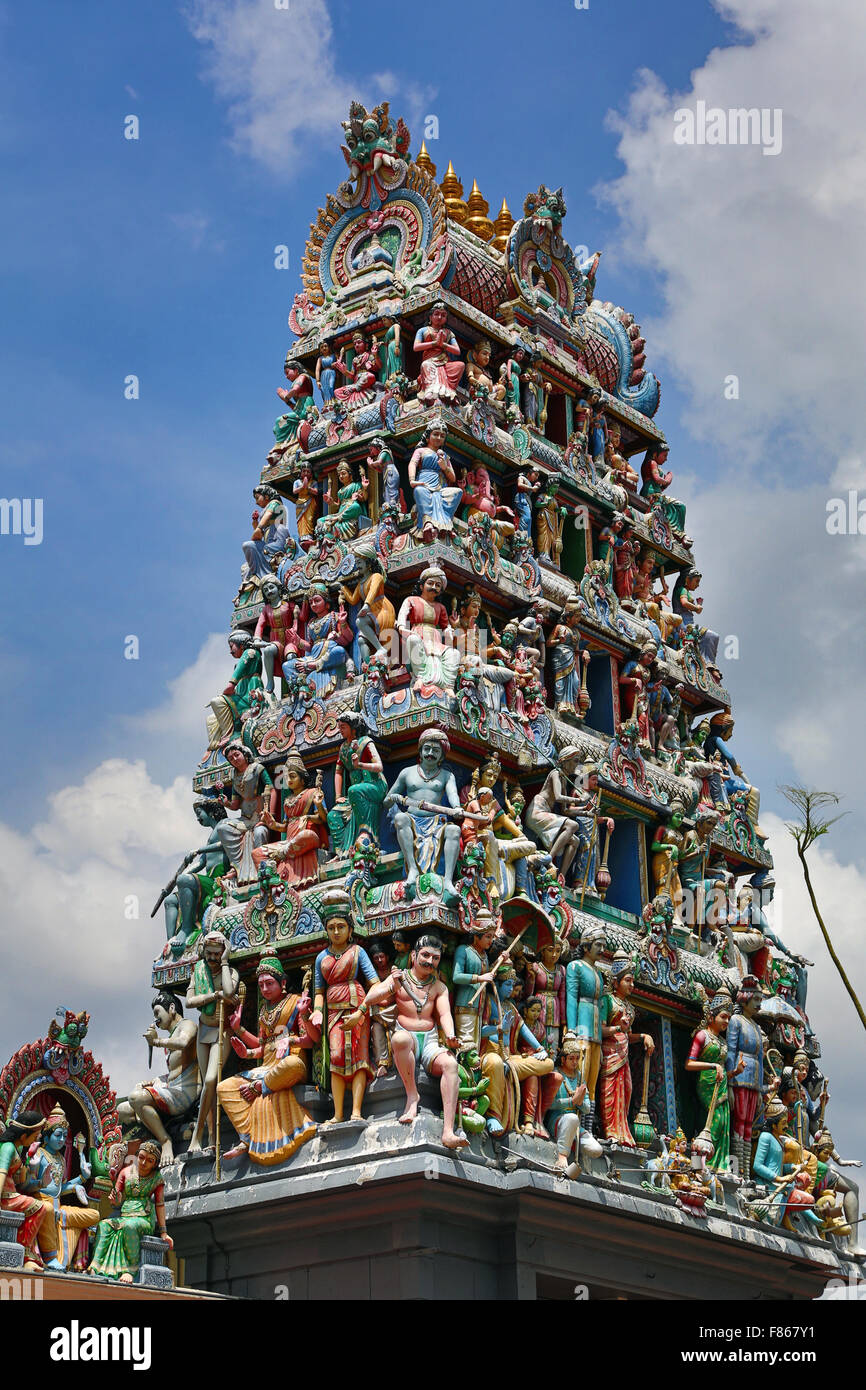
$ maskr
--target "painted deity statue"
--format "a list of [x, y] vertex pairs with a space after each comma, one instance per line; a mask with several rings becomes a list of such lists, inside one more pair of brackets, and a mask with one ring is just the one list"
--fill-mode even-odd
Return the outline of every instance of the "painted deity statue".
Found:
[[397, 615], [396, 623], [406, 662], [414, 677], [414, 687], [423, 695], [439, 690], [453, 690], [460, 661], [460, 653], [454, 645], [454, 635], [446, 607], [440, 600], [447, 583], [444, 571], [436, 565], [425, 568], [420, 577], [420, 594], [405, 599]]
[[163, 1180], [159, 1167], [160, 1148], [156, 1142], [147, 1141], [140, 1146], [136, 1155], [121, 1168], [109, 1198], [112, 1207], [119, 1209], [118, 1214], [99, 1222], [94, 1254], [89, 1267], [90, 1274], [131, 1285], [140, 1267], [142, 1237], [157, 1234], [171, 1249], [173, 1244], [167, 1232]]
[[653, 674], [657, 651], [655, 643], [647, 643], [641, 650], [639, 657], [623, 664], [619, 678], [621, 717], [622, 723], [634, 721], [638, 729], [640, 747], [647, 751], [652, 750], [652, 742], [649, 709], [648, 687]]
[[318, 491], [309, 465], [303, 463], [292, 483], [292, 497], [295, 513], [298, 542], [303, 550], [307, 550], [311, 546], [315, 531], [316, 517], [318, 501]]
[[728, 1024], [725, 1064], [729, 1082], [731, 1110], [731, 1148], [737, 1172], [747, 1181], [750, 1173], [752, 1130], [760, 1098], [768, 1093], [769, 1088], [764, 1081], [763, 1050], [763, 1033], [755, 1020], [761, 1006], [762, 996], [758, 980], [747, 975], [742, 981], [736, 1002], [737, 1007]]
[[536, 529], [536, 551], [539, 558], [558, 568], [563, 544], [562, 538], [565, 509], [557, 504], [558, 482], [555, 477], [549, 477], [544, 483], [535, 499]]
[[502, 770], [498, 755], [494, 753], [473, 775], [469, 785], [460, 795], [465, 812], [461, 828], [461, 843], [464, 854], [468, 845], [477, 842], [484, 848], [484, 870], [494, 901], [506, 901], [526, 887], [527, 873], [524, 861], [537, 855], [536, 847], [525, 835], [521, 826], [508, 811], [502, 808], [493, 790]]
[[338, 752], [334, 776], [334, 805], [327, 817], [334, 852], [338, 855], [348, 855], [360, 834], [366, 832], [377, 846], [380, 841], [380, 819], [382, 805], [387, 789], [381, 758], [373, 740], [369, 735], [364, 717], [358, 712], [345, 712], [339, 717], [338, 726], [343, 741]]
[[245, 561], [242, 583], [242, 591], [255, 579], [260, 579], [271, 572], [274, 564], [286, 554], [295, 555], [296, 549], [288, 524], [286, 508], [283, 500], [274, 488], [265, 484], [258, 484], [252, 492], [257, 509], [253, 512], [253, 529], [251, 539], [242, 544]]
[[489, 371], [492, 352], [492, 347], [488, 338], [481, 338], [467, 353], [466, 372], [471, 398], [501, 402], [505, 397], [505, 384], [501, 381], [495, 383]]
[[562, 944], [555, 940], [542, 945], [534, 962], [528, 964], [524, 979], [525, 997], [536, 997], [541, 1003], [540, 1023], [543, 1029], [543, 1042], [552, 1057], [557, 1055], [566, 1014], [565, 967], [561, 960]]
[[319, 786], [310, 787], [311, 775], [300, 757], [296, 755], [286, 760], [283, 771], [285, 791], [278, 816], [279, 792], [273, 792], [271, 798], [272, 806], [263, 810], [262, 821], [268, 829], [283, 836], [277, 843], [264, 844], [252, 851], [257, 870], [265, 858], [277, 863], [279, 878], [298, 889], [318, 881], [318, 852], [328, 848], [327, 815], [324, 804], [324, 793]]
[[681, 571], [674, 583], [672, 602], [673, 612], [682, 618], [680, 631], [682, 635], [689, 629], [693, 629], [698, 636], [700, 649], [706, 661], [711, 664], [716, 661], [719, 640], [719, 635], [700, 624], [699, 620], [702, 615], [703, 601], [696, 593], [702, 577], [701, 572], [692, 566]]
[[558, 1087], [546, 1116], [546, 1125], [556, 1145], [556, 1171], [572, 1179], [577, 1178], [581, 1171], [580, 1163], [581, 1151], [588, 1157], [598, 1156], [602, 1152], [601, 1145], [587, 1129], [586, 1124], [590, 1109], [586, 1081], [582, 1079], [583, 1048], [580, 1039], [566, 1031], [557, 1060]]
[[599, 826], [605, 825], [609, 834], [613, 832], [614, 821], [599, 812], [598, 793], [594, 791], [592, 769], [588, 767], [580, 784], [573, 783], [573, 790], [567, 790], [580, 760], [580, 751], [575, 747], [568, 745], [559, 751], [559, 766], [550, 772], [541, 790], [531, 801], [526, 817], [526, 826], [558, 865], [564, 880], [573, 867], [575, 881], [580, 883], [582, 896], [596, 894]]
[[193, 969], [185, 1001], [188, 1008], [198, 1010], [197, 1047], [198, 1068], [202, 1086], [196, 1123], [188, 1152], [192, 1154], [202, 1151], [205, 1128], [209, 1130], [209, 1148], [214, 1149], [216, 1134], [216, 1090], [219, 1070], [229, 1055], [229, 1037], [226, 1025], [230, 1014], [238, 1005], [239, 972], [229, 965], [230, 945], [220, 931], [207, 932], [199, 944], [199, 958]]
[[590, 926], [581, 932], [578, 950], [580, 954], [566, 966], [566, 1019], [568, 1031], [578, 1037], [581, 1053], [580, 1079], [586, 1082], [589, 1106], [585, 1128], [590, 1132], [595, 1109], [595, 1099], [602, 1058], [602, 1015], [601, 1002], [604, 991], [604, 979], [596, 964], [604, 949], [605, 941], [603, 929]]
[[24, 1248], [25, 1257], [23, 1269], [41, 1271], [43, 1264], [38, 1243], [38, 1234], [46, 1215], [46, 1207], [39, 1196], [27, 1194], [23, 1191], [27, 1178], [27, 1153], [31, 1146], [41, 1140], [45, 1119], [38, 1111], [24, 1110], [9, 1120], [0, 1136], [0, 1209], [21, 1214], [23, 1219], [17, 1233], [17, 1240]]
[[386, 385], [394, 381], [403, 371], [403, 364], [401, 338], [401, 326], [399, 321], [390, 316], [386, 316], [383, 321], [385, 332], [380, 351], [381, 366], [380, 375], [381, 382]]
[[218, 1100], [238, 1134], [238, 1143], [223, 1156], [227, 1162], [248, 1156], [251, 1162], [265, 1167], [280, 1163], [315, 1136], [316, 1125], [294, 1095], [294, 1088], [307, 1079], [307, 1066], [304, 1054], [314, 1044], [307, 1025], [311, 1002], [306, 991], [301, 995], [289, 993], [284, 969], [277, 957], [262, 957], [256, 971], [261, 1003], [258, 1015], [258, 1031], [256, 1035], [241, 1027], [239, 1007], [230, 1019], [231, 1047], [244, 1061], [260, 1058], [262, 1063], [218, 1083]]
[[167, 991], [159, 991], [154, 998], [152, 1008], [152, 1022], [143, 1036], [151, 1049], [158, 1048], [164, 1051], [168, 1068], [168, 1075], [143, 1081], [132, 1087], [126, 1099], [118, 1104], [118, 1117], [123, 1125], [139, 1123], [149, 1130], [161, 1145], [160, 1164], [164, 1166], [172, 1163], [175, 1157], [172, 1142], [163, 1120], [182, 1116], [194, 1106], [200, 1091], [200, 1079], [197, 1046], [197, 1027], [194, 1021], [185, 1018], [179, 998]]
[[306, 623], [306, 636], [310, 646], [309, 651], [295, 662], [295, 670], [308, 678], [319, 698], [324, 699], [341, 686], [345, 677], [348, 657], [347, 651], [354, 638], [342, 604], [334, 610], [330, 604], [327, 585], [316, 581], [310, 587], [308, 602], [310, 613]]
[[377, 434], [370, 442], [367, 460], [367, 469], [380, 473], [382, 477], [382, 508], [404, 510], [403, 495], [400, 486], [399, 470], [394, 460], [393, 452], [383, 436]]
[[311, 643], [299, 632], [299, 606], [287, 598], [282, 585], [274, 574], [262, 579], [261, 590], [263, 606], [258, 618], [254, 636], [260, 652], [265, 679], [265, 692], [269, 704], [276, 706], [275, 677], [290, 683], [295, 679], [297, 659], [309, 651]]
[[388, 665], [392, 654], [391, 648], [396, 622], [395, 608], [385, 591], [385, 579], [376, 562], [363, 555], [358, 555], [356, 559], [358, 567], [358, 576], [354, 586], [344, 585], [340, 590], [344, 603], [357, 607], [354, 623], [360, 661], [368, 664], [374, 660]]
[[445, 449], [447, 438], [447, 428], [442, 420], [434, 418], [426, 427], [420, 443], [411, 456], [408, 471], [409, 483], [413, 492], [416, 516], [416, 535], [426, 544], [440, 534], [453, 532], [455, 517], [463, 498], [463, 488], [456, 485], [456, 474], [450, 458]]
[[230, 790], [221, 795], [226, 808], [240, 812], [236, 818], [223, 820], [217, 827], [217, 834], [225, 854], [235, 873], [239, 886], [248, 885], [256, 879], [257, 867], [253, 852], [268, 841], [268, 828], [262, 821], [262, 813], [265, 807], [265, 792], [273, 788], [272, 778], [263, 765], [252, 757], [250, 750], [236, 739], [225, 746], [224, 755], [233, 770]]
[[533, 503], [542, 487], [540, 470], [536, 467], [531, 465], [526, 471], [519, 473], [515, 487], [514, 499], [514, 509], [517, 519], [517, 531], [530, 539], [532, 536]]
[[420, 875], [434, 872], [442, 855], [443, 859], [443, 893], [445, 901], [456, 902], [458, 895], [453, 876], [460, 845], [460, 828], [456, 823], [463, 815], [454, 775], [444, 761], [450, 751], [450, 742], [445, 734], [435, 729], [425, 729], [418, 740], [418, 764], [401, 770], [382, 804], [392, 808], [392, 819], [406, 874], [406, 894], [411, 898], [415, 893]]
[[650, 1035], [633, 1031], [635, 1009], [630, 999], [635, 983], [634, 968], [631, 958], [624, 952], [617, 951], [614, 956], [611, 971], [613, 990], [604, 994], [601, 1005], [602, 1039], [602, 1058], [600, 1072], [600, 1113], [605, 1138], [625, 1147], [635, 1147], [635, 1140], [629, 1127], [628, 1116], [632, 1093], [632, 1080], [629, 1062], [629, 1044], [641, 1043], [646, 1054], [652, 1054], [655, 1046]]
[[[713, 1115], [708, 1127], [714, 1150], [706, 1166], [716, 1171], [727, 1172], [730, 1168], [730, 1110], [729, 1077], [726, 1069], [728, 1048], [726, 1034], [731, 1019], [732, 999], [726, 991], [721, 991], [710, 1000], [706, 1008], [704, 1024], [694, 1034], [685, 1068], [696, 1073], [696, 1089], [698, 1099], [706, 1112], [706, 1120], [712, 1107]], [[735, 1074], [740, 1076], [746, 1065], [745, 1058], [741, 1055], [736, 1063]]]
[[[807, 1210], [814, 1204], [814, 1199], [798, 1179], [809, 1179], [808, 1167], [812, 1155], [793, 1164], [787, 1162], [787, 1132], [788, 1114], [785, 1105], [779, 1099], [771, 1098], [765, 1108], [764, 1127], [759, 1136], [751, 1169], [752, 1176], [767, 1186], [770, 1196], [767, 1215], [770, 1222], [796, 1233], [794, 1218], [802, 1215], [814, 1217], [814, 1226], [820, 1225], [820, 1219]], [[802, 1153], [796, 1145], [798, 1155]]]
[[[358, 1009], [347, 1021], [353, 1027], [360, 1016], [363, 1022], [371, 1009], [392, 1004], [396, 1007], [396, 1027], [391, 1038], [394, 1062], [405, 1088], [407, 1104], [399, 1122], [408, 1125], [416, 1118], [420, 1099], [415, 1076], [416, 1063], [440, 1084], [443, 1114], [442, 1144], [447, 1148], [458, 1149], [469, 1143], [465, 1135], [454, 1130], [459, 1087], [458, 1067], [455, 1055], [459, 1044], [450, 1007], [448, 989], [437, 976], [442, 954], [442, 942], [433, 935], [422, 935], [415, 943], [408, 966], [394, 971], [388, 979], [375, 983]], [[439, 1040], [440, 1032], [444, 1040], [444, 1047]]]
[[710, 867], [713, 831], [718, 821], [718, 813], [698, 807], [694, 817], [695, 825], [683, 837], [678, 856], [678, 869], [688, 924], [700, 934], [714, 905], [718, 879]]
[[250, 634], [240, 629], [227, 636], [229, 651], [235, 663], [229, 682], [220, 695], [209, 701], [209, 713], [206, 720], [209, 750], [215, 750], [241, 730], [243, 717], [250, 709], [256, 692], [263, 690], [261, 675], [261, 656]]
[[[26, 1189], [37, 1194], [43, 1205], [45, 1214], [37, 1233], [38, 1248], [46, 1270], [83, 1272], [88, 1262], [88, 1231], [97, 1225], [100, 1219], [98, 1210], [88, 1204], [83, 1185], [92, 1177], [92, 1167], [84, 1152], [85, 1141], [82, 1135], [77, 1135], [74, 1144], [70, 1143], [70, 1125], [63, 1109], [58, 1103], [47, 1117], [39, 1146], [29, 1158]], [[66, 1177], [74, 1149], [78, 1154], [79, 1175]], [[61, 1199], [74, 1193], [81, 1205], [61, 1204]]]
[[350, 365], [339, 359], [334, 365], [347, 380], [346, 385], [335, 388], [334, 396], [341, 406], [350, 408], [364, 405], [373, 399], [379, 387], [378, 378], [379, 366], [378, 343], [374, 335], [369, 344], [364, 334], [359, 331], [353, 334], [352, 340], [353, 358]]
[[352, 1121], [361, 1121], [361, 1109], [368, 1080], [373, 1074], [370, 1058], [370, 1023], [365, 1009], [359, 1016], [359, 1007], [364, 1001], [368, 988], [378, 982], [378, 976], [366, 951], [353, 940], [353, 928], [348, 912], [341, 909], [325, 920], [329, 946], [316, 957], [314, 1011], [310, 1019], [311, 1028], [322, 1036], [335, 1114], [325, 1125], [342, 1123], [347, 1082], [352, 1093]]
[[173, 955], [179, 955], [196, 940], [207, 908], [213, 898], [216, 885], [229, 866], [217, 829], [226, 818], [225, 806], [211, 796], [194, 799], [193, 810], [200, 827], [211, 831], [203, 848], [188, 853], [170, 891], [160, 899], [164, 904], [166, 933]]
[[681, 828], [685, 812], [685, 804], [679, 798], [673, 798], [670, 803], [667, 822], [659, 825], [654, 833], [651, 849], [654, 895], [663, 894], [670, 898], [674, 906], [676, 920], [681, 924], [683, 895], [678, 866], [680, 853], [684, 837]]
[[285, 413], [278, 418], [274, 426], [274, 435], [277, 447], [281, 451], [296, 442], [300, 426], [309, 413], [313, 403], [313, 382], [300, 363], [289, 357], [284, 365], [284, 373], [289, 383], [287, 388], [278, 388], [277, 393], [288, 408]]
[[570, 597], [565, 603], [561, 621], [555, 624], [548, 641], [553, 675], [555, 708], [558, 714], [570, 714], [576, 717], [581, 717], [582, 692], [581, 687], [580, 635], [579, 631], [580, 607], [577, 597]]
[[455, 952], [453, 969], [454, 1007], [456, 1030], [461, 1050], [479, 1051], [481, 1043], [481, 1021], [484, 1004], [485, 987], [493, 982], [496, 972], [490, 969], [488, 955], [496, 935], [496, 922], [491, 913], [482, 913], [473, 927], [472, 942], [460, 941]]
[[418, 378], [418, 399], [426, 404], [433, 404], [438, 401], [453, 402], [456, 398], [456, 390], [463, 376], [464, 364], [460, 357], [460, 348], [454, 335], [447, 326], [447, 310], [444, 302], [438, 301], [432, 306], [430, 324], [419, 329], [414, 340], [414, 351], [420, 355], [422, 360]]
[[834, 1189], [837, 1199], [841, 1196], [843, 1213], [849, 1230], [844, 1245], [850, 1255], [861, 1257], [866, 1253], [856, 1238], [860, 1210], [859, 1187], [853, 1180], [838, 1170], [843, 1167], [862, 1167], [860, 1160], [843, 1160], [837, 1152], [833, 1137], [829, 1130], [822, 1130], [812, 1140], [810, 1147], [818, 1162], [817, 1177], [815, 1189], [819, 1199], [822, 1192], [829, 1189]]
[[344, 541], [355, 539], [359, 533], [361, 520], [367, 517], [366, 504], [370, 481], [362, 471], [359, 481], [355, 479], [350, 464], [343, 458], [331, 478], [329, 501], [334, 510], [319, 518], [315, 525], [315, 537], [336, 537]]
[[[498, 1135], [526, 1124], [537, 1111], [542, 1115], [549, 1109], [559, 1084], [552, 1059], [543, 1045], [530, 1031], [511, 999], [517, 973], [509, 962], [497, 975], [497, 993], [488, 997], [484, 1023], [481, 1028], [482, 1041], [481, 1058], [483, 1075], [489, 1079], [487, 1128], [491, 1134]], [[550, 1137], [543, 1124], [532, 1124], [533, 1132], [544, 1139]], [[521, 1090], [523, 1082], [535, 1082], [525, 1091]]]
[[332, 339], [322, 339], [315, 368], [315, 377], [316, 383], [319, 387], [323, 404], [327, 409], [333, 402], [336, 383], [337, 372], [342, 370], [345, 354], [345, 348], [341, 347], [337, 353]]
[[522, 373], [530, 358], [530, 352], [524, 344], [517, 340], [509, 355], [500, 367], [500, 379], [504, 389], [504, 398], [506, 406], [512, 414], [520, 418], [521, 379]]

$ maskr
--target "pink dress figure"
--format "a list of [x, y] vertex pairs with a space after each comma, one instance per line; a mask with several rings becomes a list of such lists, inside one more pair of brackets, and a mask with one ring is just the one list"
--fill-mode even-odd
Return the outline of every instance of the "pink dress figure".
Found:
[[600, 1074], [600, 1111], [605, 1138], [630, 1149], [636, 1145], [628, 1123], [628, 1115], [632, 1094], [632, 1080], [629, 1062], [629, 1043], [642, 1042], [645, 1051], [651, 1054], [655, 1046], [649, 1034], [637, 1034], [632, 1031], [636, 1010], [629, 997], [634, 989], [634, 968], [630, 959], [624, 952], [616, 951], [611, 969], [614, 982], [614, 993], [604, 993], [601, 1001], [600, 1014], [602, 1029], [602, 1056]]
[[335, 389], [334, 396], [345, 405], [350, 407], [365, 404], [371, 400], [378, 383], [379, 358], [377, 340], [374, 338], [369, 349], [363, 333], [355, 333], [352, 340], [354, 355], [352, 363], [348, 366], [338, 360], [335, 365], [351, 383]]
[[541, 948], [538, 960], [528, 965], [525, 977], [525, 994], [527, 999], [534, 996], [540, 1000], [542, 1005], [540, 1021], [544, 1031], [542, 1041], [552, 1056], [557, 1056], [561, 1032], [565, 1018], [565, 968], [559, 961], [560, 946], [554, 942]]
[[456, 397], [456, 389], [464, 373], [464, 364], [459, 358], [460, 350], [455, 337], [446, 325], [447, 312], [444, 303], [437, 301], [432, 308], [430, 325], [420, 328], [414, 340], [414, 350], [423, 357], [418, 378], [418, 400], [427, 403], [434, 403], [438, 400], [453, 402]]

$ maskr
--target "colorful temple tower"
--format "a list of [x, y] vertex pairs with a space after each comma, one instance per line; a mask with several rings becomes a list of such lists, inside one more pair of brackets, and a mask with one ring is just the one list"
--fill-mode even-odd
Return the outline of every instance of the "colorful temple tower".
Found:
[[227, 644], [225, 688], [210, 701], [207, 747], [193, 780], [202, 840], [161, 895], [167, 938], [152, 971], [169, 1077], [135, 1089], [125, 1110], [162, 1143], [170, 1227], [188, 1285], [255, 1298], [572, 1298], [576, 1281], [606, 1297], [813, 1297], [857, 1252], [857, 1188], [835, 1167], [816, 1038], [806, 1017], [806, 964], [771, 931], [772, 860], [758, 821], [759, 799], [728, 742], [734, 725], [711, 614], [704, 616], [684, 503], [673, 499], [656, 381], [634, 316], [594, 295], [599, 254], [580, 264], [563, 234], [564, 194], [541, 185], [514, 221], [504, 200], [496, 218], [475, 182], [468, 196], [450, 163], [442, 179], [424, 146], [413, 161], [404, 122], [353, 103], [342, 146], [349, 173], [317, 214], [306, 246], [273, 448], [253, 489], [255, 508]]

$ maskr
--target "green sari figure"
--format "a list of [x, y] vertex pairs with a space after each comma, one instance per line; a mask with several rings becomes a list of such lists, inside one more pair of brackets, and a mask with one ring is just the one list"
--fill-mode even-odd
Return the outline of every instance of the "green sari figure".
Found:
[[[706, 1025], [695, 1033], [686, 1064], [686, 1070], [697, 1072], [697, 1096], [708, 1115], [715, 1091], [715, 1105], [710, 1131], [713, 1147], [712, 1156], [706, 1165], [715, 1171], [730, 1172], [730, 1104], [727, 1074], [725, 1068], [727, 1045], [724, 1035], [730, 1021], [732, 1006], [731, 996], [723, 991], [716, 995], [708, 1004]], [[736, 1073], [743, 1069], [742, 1059]]]
[[160, 1146], [156, 1143], [149, 1141], [143, 1143], [131, 1164], [122, 1168], [116, 1179], [110, 1198], [111, 1204], [120, 1208], [118, 1215], [100, 1221], [97, 1231], [96, 1247], [88, 1272], [93, 1275], [116, 1280], [122, 1283], [132, 1283], [140, 1268], [141, 1239], [156, 1232], [172, 1249], [172, 1243], [166, 1232], [163, 1179], [159, 1170]]
[[[354, 481], [351, 469], [346, 461], [342, 460], [337, 468], [335, 477], [332, 481], [329, 499], [332, 504], [336, 503], [336, 511], [318, 519], [315, 529], [315, 536], [336, 536], [343, 540], [352, 540], [358, 536], [360, 529], [360, 519], [367, 516], [366, 501], [369, 483], [363, 472], [359, 483]], [[338, 485], [335, 491], [334, 482]]]
[[327, 820], [334, 850], [339, 855], [348, 855], [360, 833], [366, 831], [379, 845], [381, 806], [387, 791], [387, 783], [378, 751], [372, 739], [361, 732], [366, 726], [362, 715], [349, 711], [339, 718], [339, 729], [343, 738], [334, 775], [335, 805], [328, 813]]

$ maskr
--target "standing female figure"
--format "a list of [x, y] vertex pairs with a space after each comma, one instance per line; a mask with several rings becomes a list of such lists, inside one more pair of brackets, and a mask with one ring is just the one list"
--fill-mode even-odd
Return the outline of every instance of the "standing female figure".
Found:
[[380, 756], [374, 742], [366, 731], [367, 726], [363, 716], [356, 712], [347, 712], [340, 715], [338, 725], [343, 741], [339, 751], [334, 776], [335, 805], [326, 817], [335, 854], [348, 854], [362, 830], [368, 832], [378, 846], [380, 838], [380, 814], [387, 787]]
[[370, 1019], [364, 1013], [349, 1025], [344, 1022], [346, 1015], [355, 1015], [369, 987], [378, 981], [378, 976], [365, 950], [352, 940], [353, 930], [349, 916], [343, 912], [330, 917], [325, 925], [330, 945], [317, 956], [315, 964], [315, 1001], [310, 1023], [313, 1030], [322, 1030], [325, 1075], [329, 1071], [335, 1116], [325, 1124], [331, 1125], [342, 1122], [347, 1081], [351, 1087], [353, 1120], [361, 1120], [361, 1108], [368, 1080], [373, 1074], [370, 1058]]
[[625, 1147], [635, 1147], [635, 1141], [628, 1124], [628, 1114], [632, 1093], [632, 1081], [629, 1063], [629, 1043], [642, 1042], [645, 1052], [652, 1054], [655, 1046], [650, 1035], [632, 1032], [636, 1009], [629, 999], [634, 987], [634, 968], [630, 957], [624, 952], [616, 951], [611, 968], [614, 990], [603, 996], [601, 1006], [602, 1036], [601, 1087], [600, 1110], [605, 1137]]

